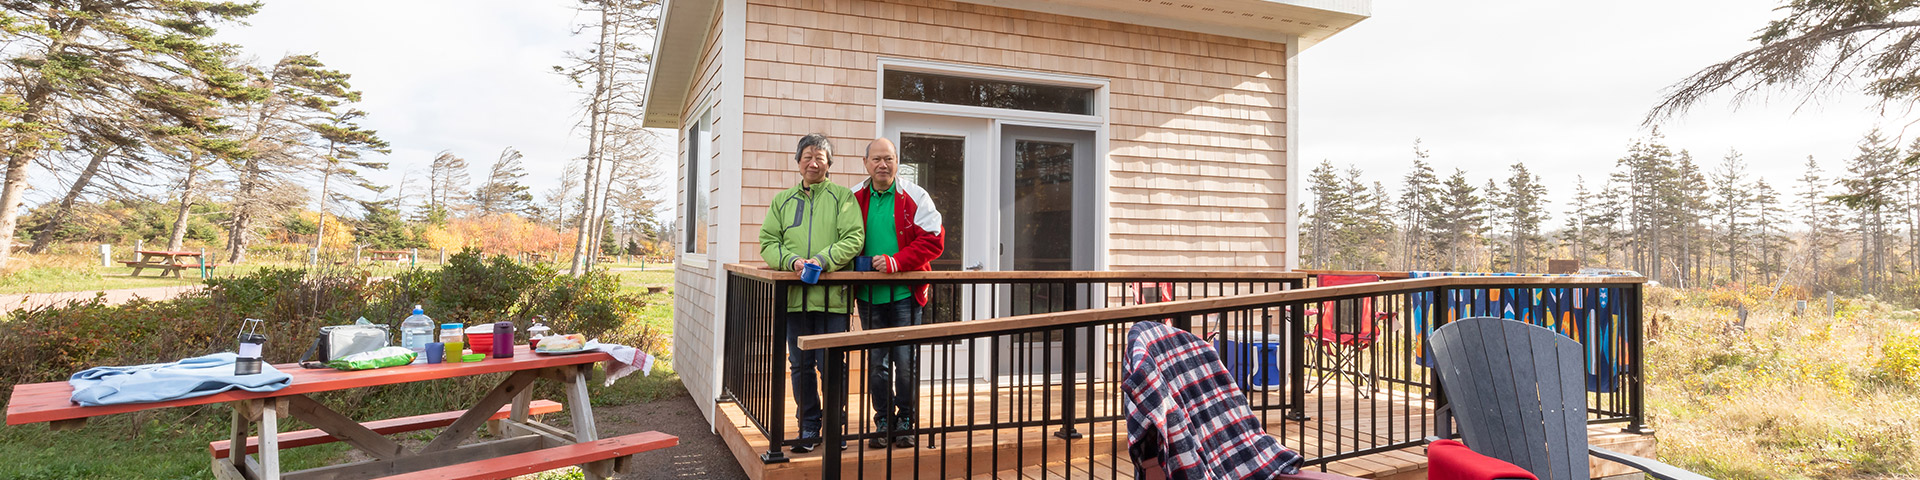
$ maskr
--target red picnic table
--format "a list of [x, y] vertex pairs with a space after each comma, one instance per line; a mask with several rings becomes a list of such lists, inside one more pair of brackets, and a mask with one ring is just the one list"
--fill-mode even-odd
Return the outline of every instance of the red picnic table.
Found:
[[[181, 278], [181, 270], [190, 269], [212, 270], [218, 265], [207, 264], [202, 253], [198, 252], [172, 251], [157, 251], [139, 250], [140, 260], [134, 261], [121, 261], [124, 265], [135, 268], [131, 276], [138, 276], [143, 269], [151, 268], [159, 270], [162, 276], [172, 273], [176, 278]], [[185, 258], [194, 258], [195, 264], [182, 263]]]
[[[424, 364], [357, 371], [303, 368], [294, 363], [274, 366], [293, 378], [287, 387], [273, 392], [230, 391], [213, 395], [161, 402], [84, 407], [70, 402], [73, 390], [67, 382], [16, 385], [6, 409], [7, 425], [48, 422], [54, 431], [80, 427], [90, 417], [163, 408], [221, 403], [232, 406], [232, 439], [209, 444], [215, 478], [265, 480], [313, 478], [501, 479], [579, 464], [591, 480], [627, 471], [631, 454], [677, 445], [677, 437], [654, 431], [603, 439], [598, 436], [586, 383], [593, 364], [613, 358], [602, 351], [559, 356], [537, 354], [518, 346], [515, 357], [467, 363]], [[506, 372], [512, 373], [465, 410], [360, 423], [310, 398], [308, 394]], [[279, 450], [342, 441], [368, 454], [373, 460], [281, 473]], [[535, 379], [547, 379], [561, 384], [572, 419], [572, 432], [545, 424], [528, 416], [561, 410], [557, 402], [532, 400], [532, 383]], [[416, 450], [407, 449], [384, 435], [444, 427], [430, 442]], [[304, 431], [278, 433], [278, 419], [289, 415], [318, 428]], [[497, 439], [463, 445], [485, 423]], [[249, 437], [250, 429], [257, 424], [259, 434]], [[439, 395], [422, 387], [421, 395]]]

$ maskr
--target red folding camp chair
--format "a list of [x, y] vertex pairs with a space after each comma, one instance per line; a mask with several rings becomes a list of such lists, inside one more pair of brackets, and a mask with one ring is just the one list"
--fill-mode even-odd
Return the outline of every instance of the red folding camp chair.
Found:
[[[1361, 354], [1372, 346], [1379, 331], [1379, 324], [1391, 316], [1390, 312], [1375, 311], [1372, 296], [1363, 298], [1322, 302], [1319, 309], [1308, 309], [1307, 315], [1317, 317], [1317, 326], [1307, 337], [1318, 344], [1322, 353], [1322, 366], [1333, 374], [1322, 374], [1319, 381], [1307, 391], [1321, 387], [1332, 378], [1347, 377], [1352, 384], [1361, 388], [1360, 395], [1364, 398], [1377, 388], [1373, 375], [1361, 369]], [[1376, 274], [1323, 274], [1318, 276], [1318, 286], [1327, 287], [1376, 282], [1381, 279]]]

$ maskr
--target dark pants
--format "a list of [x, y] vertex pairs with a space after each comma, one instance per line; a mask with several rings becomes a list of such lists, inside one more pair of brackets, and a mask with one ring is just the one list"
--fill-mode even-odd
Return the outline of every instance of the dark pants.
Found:
[[[911, 427], [916, 417], [917, 393], [917, 348], [914, 344], [868, 349], [868, 389], [871, 395], [876, 421], [888, 422], [897, 427]], [[869, 331], [876, 329], [917, 325], [922, 323], [923, 308], [910, 297], [889, 303], [873, 304], [863, 301], [857, 303], [864, 328]]]
[[824, 350], [802, 350], [797, 347], [799, 337], [804, 336], [848, 331], [849, 315], [824, 312], [789, 312], [786, 317], [788, 354], [791, 384], [801, 431], [806, 432], [820, 432], [822, 425], [821, 391], [818, 380], [826, 374], [822, 360]]

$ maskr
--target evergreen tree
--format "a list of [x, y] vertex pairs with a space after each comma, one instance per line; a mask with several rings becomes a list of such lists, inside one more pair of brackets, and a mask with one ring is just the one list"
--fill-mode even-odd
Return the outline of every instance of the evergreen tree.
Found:
[[1776, 281], [1776, 275], [1784, 275], [1787, 239], [1784, 228], [1787, 213], [1781, 206], [1778, 192], [1763, 179], [1757, 179], [1754, 185], [1754, 192], [1751, 199], [1752, 239], [1750, 243], [1754, 246], [1754, 267], [1764, 278], [1767, 283], [1772, 284]]
[[1598, 196], [1589, 191], [1582, 176], [1576, 176], [1576, 188], [1565, 215], [1565, 220], [1559, 235], [1561, 243], [1578, 263], [1585, 265], [1592, 261], [1591, 254], [1599, 250], [1596, 246], [1595, 231], [1590, 228], [1596, 212]]
[[1808, 286], [1822, 290], [1831, 290], [1833, 286], [1827, 274], [1826, 259], [1835, 245], [1835, 230], [1836, 221], [1832, 218], [1834, 214], [1829, 198], [1828, 185], [1832, 182], [1822, 177], [1822, 170], [1813, 156], [1808, 156], [1805, 171], [1799, 179], [1800, 191], [1797, 195], [1801, 216], [1801, 222], [1806, 228], [1804, 248], [1808, 270]]
[[1889, 268], [1887, 258], [1890, 248], [1886, 243], [1889, 237], [1887, 216], [1895, 205], [1893, 185], [1898, 183], [1893, 175], [1899, 155], [1898, 149], [1876, 128], [1864, 136], [1858, 147], [1860, 153], [1849, 162], [1848, 177], [1841, 179], [1843, 205], [1854, 211], [1853, 231], [1859, 235], [1859, 245], [1860, 289], [1862, 293], [1881, 295]]
[[[389, 153], [389, 144], [378, 137], [375, 131], [360, 127], [355, 121], [367, 114], [354, 108], [336, 112], [322, 123], [315, 123], [311, 128], [327, 143], [326, 154], [320, 158], [321, 176], [321, 186], [319, 206], [320, 218], [326, 219], [330, 203], [337, 198], [341, 200], [358, 200], [351, 195], [332, 190], [332, 181], [337, 178], [351, 186], [377, 193], [384, 188], [367, 181], [360, 173], [360, 169], [384, 170], [388, 163], [364, 159], [363, 155], [368, 152]], [[316, 251], [324, 247], [326, 221], [322, 221], [315, 242]]]
[[1307, 254], [1302, 263], [1313, 269], [1331, 269], [1340, 219], [1351, 210], [1352, 198], [1342, 187], [1341, 180], [1330, 161], [1323, 160], [1321, 164], [1315, 167], [1309, 174], [1306, 187], [1312, 198], [1311, 207], [1302, 206], [1306, 212], [1303, 237], [1309, 245], [1303, 249]]
[[315, 129], [339, 107], [360, 101], [361, 93], [351, 88], [348, 74], [329, 69], [314, 55], [287, 55], [265, 70], [253, 66], [243, 69], [251, 85], [266, 94], [262, 97], [241, 103], [238, 123], [245, 131], [241, 135], [251, 155], [227, 163], [235, 185], [228, 225], [227, 257], [229, 262], [238, 263], [245, 261], [246, 247], [253, 241], [262, 219], [296, 208], [303, 202], [307, 190], [293, 177], [310, 169], [323, 144]]
[[424, 243], [415, 238], [392, 201], [358, 201], [365, 213], [355, 227], [355, 238], [363, 242], [369, 247], [379, 249], [393, 249], [423, 247]]
[[1413, 270], [1436, 265], [1432, 241], [1433, 235], [1428, 228], [1439, 207], [1438, 192], [1440, 181], [1426, 160], [1429, 156], [1428, 151], [1421, 147], [1420, 140], [1416, 138], [1413, 151], [1415, 159], [1412, 168], [1403, 178], [1403, 190], [1396, 206], [1400, 219], [1401, 246], [1402, 252], [1400, 259], [1402, 269]]
[[521, 163], [522, 154], [511, 146], [503, 150], [491, 169], [487, 180], [474, 190], [472, 197], [474, 205], [480, 216], [511, 212], [526, 212], [532, 205], [532, 196], [520, 181], [526, 176]]
[[465, 159], [456, 155], [449, 151], [443, 150], [437, 154], [430, 165], [428, 198], [421, 216], [428, 223], [441, 223], [451, 214], [453, 204], [466, 198], [465, 188], [469, 184], [468, 165]]
[[1538, 176], [1530, 173], [1523, 163], [1516, 163], [1510, 167], [1511, 175], [1496, 201], [1509, 237], [1509, 270], [1515, 272], [1531, 272], [1544, 260], [1545, 240], [1541, 232], [1541, 226], [1546, 220], [1545, 200], [1546, 190]]
[[1730, 150], [1712, 177], [1714, 226], [1719, 230], [1716, 242], [1725, 261], [1727, 280], [1735, 282], [1740, 281], [1740, 262], [1747, 252], [1745, 243], [1749, 238], [1749, 205], [1753, 200], [1745, 180], [1745, 165], [1740, 152]]
[[108, 2], [69, 0], [0, 2], [0, 31], [6, 34], [0, 50], [10, 68], [0, 74], [0, 157], [5, 159], [4, 183], [0, 183], [0, 264], [11, 255], [30, 165], [58, 147], [81, 127], [68, 112], [99, 112], [103, 115], [79, 115], [99, 121], [143, 121], [154, 118], [166, 118], [164, 127], [200, 131], [217, 128], [218, 120], [205, 114], [218, 101], [248, 96], [243, 77], [232, 71], [226, 60], [233, 54], [233, 46], [212, 42], [216, 24], [238, 21], [258, 11], [258, 3], [139, 0]]
[[1466, 179], [1464, 171], [1457, 170], [1441, 184], [1441, 192], [1438, 214], [1433, 217], [1429, 229], [1435, 236], [1435, 245], [1440, 257], [1444, 260], [1448, 270], [1459, 270], [1464, 266], [1476, 262], [1472, 250], [1485, 231], [1484, 199], [1477, 194], [1477, 190]]

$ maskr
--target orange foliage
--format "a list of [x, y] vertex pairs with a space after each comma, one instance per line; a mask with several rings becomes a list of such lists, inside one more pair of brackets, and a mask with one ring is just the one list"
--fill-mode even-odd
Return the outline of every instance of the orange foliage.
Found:
[[475, 247], [489, 254], [514, 254], [526, 252], [540, 252], [571, 251], [574, 235], [544, 226], [511, 213], [506, 213], [482, 217], [449, 219], [445, 226], [430, 226], [423, 233], [423, 237], [430, 247], [455, 251], [468, 247]]

